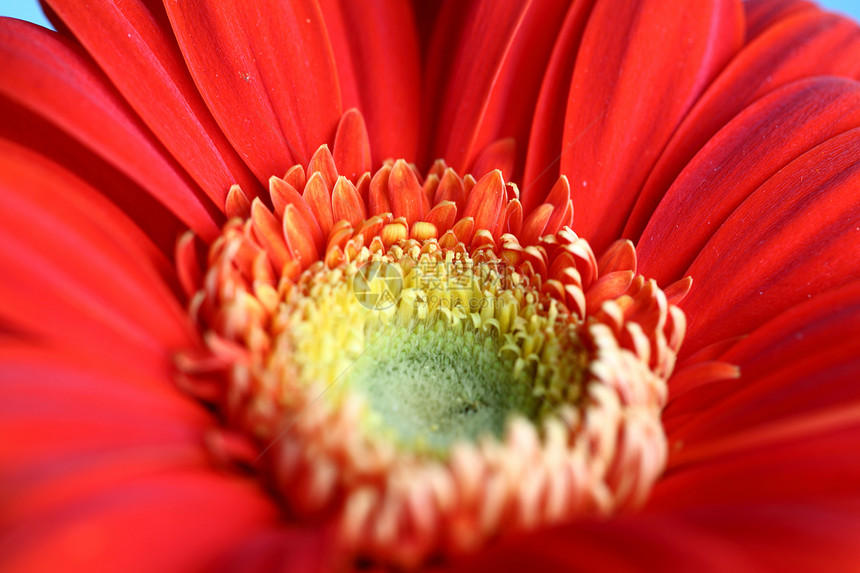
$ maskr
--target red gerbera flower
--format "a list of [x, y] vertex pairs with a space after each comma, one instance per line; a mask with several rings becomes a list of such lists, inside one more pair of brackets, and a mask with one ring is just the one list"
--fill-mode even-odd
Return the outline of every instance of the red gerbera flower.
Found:
[[48, 0], [46, 4], [59, 34], [7, 18], [0, 21], [0, 193], [0, 297], [0, 561], [4, 570], [291, 570], [373, 568], [637, 570], [852, 570], [860, 561], [855, 539], [860, 523], [860, 393], [860, 83], [860, 29], [852, 22], [795, 0], [673, 2], [605, 0], [419, 3], [336, 0], [177, 2]]

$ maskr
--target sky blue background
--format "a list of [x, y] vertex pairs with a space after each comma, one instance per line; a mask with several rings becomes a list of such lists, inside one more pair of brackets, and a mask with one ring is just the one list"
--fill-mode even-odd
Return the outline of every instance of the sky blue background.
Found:
[[[0, 15], [5, 16], [10, 16], [35, 22], [44, 25], [48, 25], [36, 0], [0, 0]], [[860, 0], [819, 0], [819, 4], [831, 10], [838, 11], [851, 16], [857, 20], [860, 20]]]

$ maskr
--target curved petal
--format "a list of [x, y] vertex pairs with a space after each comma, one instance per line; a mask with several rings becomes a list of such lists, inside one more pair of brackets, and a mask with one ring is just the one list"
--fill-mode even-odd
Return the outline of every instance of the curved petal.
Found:
[[717, 441], [741, 432], [756, 430], [776, 421], [817, 417], [829, 409], [860, 405], [860, 388], [852, 382], [860, 378], [860, 283], [854, 282], [811, 299], [779, 315], [754, 331], [724, 354], [720, 359], [739, 366], [741, 375], [738, 379], [719, 383], [719, 387], [711, 391], [707, 388], [690, 392], [684, 404], [674, 409], [671, 404], [666, 413], [668, 423], [674, 412], [682, 412], [688, 421], [671, 434], [677, 439], [693, 442]]
[[132, 362], [151, 360], [158, 363], [173, 349], [193, 347], [195, 336], [179, 303], [150, 262], [153, 250], [132, 223], [93, 190], [54, 164], [22, 148], [4, 143], [0, 147], [0, 189], [4, 207], [0, 212], [0, 268], [3, 274], [0, 283], [0, 317], [44, 341], [67, 345], [92, 355], [94, 350], [117, 359], [120, 355]]
[[[166, 257], [172, 255], [177, 237], [188, 227], [171, 211], [146, 190], [130, 179], [107, 161], [52, 123], [26, 108], [0, 95], [0, 112], [4, 119], [0, 124], [0, 139], [23, 146], [55, 162], [63, 168], [79, 177], [122, 210], [155, 244]], [[164, 258], [158, 263], [167, 277], [176, 275], [169, 267], [168, 258]]]
[[421, 97], [420, 58], [416, 27], [409, 4], [402, 0], [389, 0], [373, 2], [356, 2], [349, 0], [322, 0], [321, 5], [337, 65], [344, 108], [358, 108], [365, 119], [370, 140], [374, 169], [387, 158], [417, 160]]
[[857, 199], [857, 189], [860, 184], [860, 129], [854, 129], [832, 139], [808, 152], [778, 172], [746, 200], [716, 232], [686, 273], [694, 278], [693, 288], [681, 305], [689, 316], [688, 337], [682, 352], [685, 356], [710, 343], [748, 332], [780, 312], [818, 293], [860, 278], [860, 203]]
[[253, 176], [224, 137], [196, 89], [169, 28], [165, 31], [160, 25], [157, 15], [150, 12], [141, 0], [124, 1], [104, 0], [83, 4], [70, 0], [48, 0], [48, 4], [71, 30], [120, 92], [170, 153], [195, 180], [218, 207], [223, 207], [227, 192], [232, 184], [238, 184], [253, 196], [258, 194], [258, 186]]
[[854, 77], [860, 72], [860, 28], [850, 20], [815, 10], [806, 10], [780, 21], [743, 48], [708, 89], [689, 113], [664, 150], [643, 188], [630, 215], [626, 235], [635, 240], [663, 195], [681, 171], [714, 134], [751, 103], [778, 88], [794, 81], [815, 75], [832, 75]]
[[170, 157], [148, 134], [146, 130], [92, 66], [63, 42], [58, 35], [43, 28], [3, 17], [0, 21], [0, 66], [5, 71], [0, 87], [0, 95], [40, 116], [61, 129], [148, 191], [200, 235], [210, 238], [217, 233], [216, 218], [217, 209], [182, 172]]
[[465, 6], [458, 0], [453, 0], [444, 5], [435, 31], [427, 68], [426, 84], [430, 93], [427, 132], [435, 136], [428, 159], [444, 158], [447, 164], [462, 173], [468, 172], [481, 151], [496, 140], [512, 136], [522, 148], [527, 140], [542, 75], [567, 8], [567, 0], [529, 0], [520, 3], [478, 0]]
[[740, 46], [743, 39], [743, 12], [741, 3], [730, 0], [714, 0], [685, 4], [669, 0], [647, 0], [630, 5], [626, 0], [608, 0], [597, 3], [589, 19], [577, 59], [569, 94], [562, 147], [561, 172], [570, 179], [576, 218], [576, 231], [589, 240], [596, 252], [600, 252], [619, 236], [637, 195], [665, 144], [700, 94]]
[[738, 116], [717, 134], [691, 162], [675, 181], [650, 219], [637, 245], [637, 254], [642, 274], [664, 285], [680, 278], [710, 238], [738, 206], [763, 183], [783, 167], [807, 151], [841, 133], [860, 126], [860, 84], [851, 80], [829, 77], [822, 77], [793, 83], [761, 99]]
[[783, 19], [805, 10], [819, 10], [815, 3], [807, 0], [746, 0], [744, 4], [746, 16], [746, 43], [748, 43], [768, 28], [774, 25]]
[[178, 42], [195, 83], [219, 125], [240, 155], [262, 183], [281, 174], [294, 164], [306, 165], [317, 148], [324, 143], [331, 143], [342, 112], [336, 66], [320, 8], [315, 0], [284, 2], [273, 0], [231, 0], [222, 2], [167, 2], [165, 6]]
[[27, 343], [6, 343], [0, 349], [0, 470], [3, 538], [0, 542], [0, 566], [5, 571], [74, 569], [101, 570], [180, 570], [203, 565], [218, 556], [212, 547], [228, 547], [252, 530], [274, 525], [277, 510], [256, 484], [212, 471], [211, 459], [202, 446], [203, 431], [215, 422], [204, 408], [178, 393], [168, 379], [153, 378], [129, 363], [116, 367], [76, 354], [34, 348]]

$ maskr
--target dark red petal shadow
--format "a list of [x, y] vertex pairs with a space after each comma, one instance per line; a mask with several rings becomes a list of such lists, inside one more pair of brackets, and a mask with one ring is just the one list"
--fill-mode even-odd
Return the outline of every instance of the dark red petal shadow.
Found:
[[786, 18], [805, 10], [819, 10], [815, 3], [807, 0], [745, 0], [744, 5], [746, 16], [746, 43], [748, 43], [768, 28]]
[[420, 56], [415, 23], [409, 5], [401, 0], [387, 0], [380, 2], [357, 2], [350, 0], [322, 0], [321, 5], [337, 65], [344, 109], [355, 108], [360, 110], [366, 123], [371, 145], [373, 167], [378, 168], [383, 160], [389, 158], [417, 161], [422, 90], [420, 80]]
[[[425, 83], [428, 93], [425, 134], [433, 139], [427, 159], [444, 158], [448, 165], [461, 172], [468, 172], [481, 151], [496, 140], [514, 136], [518, 148], [525, 149], [542, 75], [567, 9], [567, 0], [530, 0], [521, 3], [478, 0], [465, 5], [459, 0], [452, 0], [442, 8], [434, 35], [428, 60]], [[514, 173], [522, 168], [517, 164]]]

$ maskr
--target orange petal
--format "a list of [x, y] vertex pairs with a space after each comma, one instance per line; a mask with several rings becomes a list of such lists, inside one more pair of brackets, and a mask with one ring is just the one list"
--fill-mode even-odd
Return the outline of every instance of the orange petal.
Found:
[[366, 212], [362, 201], [354, 185], [346, 177], [342, 176], [337, 179], [332, 196], [332, 206], [334, 219], [338, 221], [343, 220], [348, 221], [354, 226], [359, 225], [366, 217]]
[[316, 151], [311, 158], [307, 170], [307, 178], [310, 180], [315, 173], [319, 173], [330, 191], [333, 188], [337, 180], [338, 174], [334, 159], [327, 145], [323, 143]]
[[288, 247], [295, 260], [296, 258], [304, 269], [313, 262], [319, 259], [318, 252], [311, 238], [311, 233], [305, 220], [294, 205], [291, 204], [286, 206], [283, 218], [283, 233]]
[[371, 170], [371, 154], [369, 138], [363, 116], [356, 108], [350, 108], [343, 115], [338, 125], [334, 143], [334, 161], [339, 172], [354, 182], [365, 173]]
[[474, 218], [475, 229], [494, 229], [499, 217], [505, 195], [505, 184], [500, 171], [496, 170], [481, 178], [468, 195], [464, 216]]
[[315, 172], [309, 179], [304, 189], [303, 197], [314, 214], [315, 218], [319, 225], [324, 237], [328, 235], [334, 223], [331, 198], [330, 189], [319, 172]]
[[397, 160], [391, 171], [388, 183], [389, 192], [388, 197], [395, 217], [404, 217], [409, 225], [422, 218], [429, 208], [429, 204], [416, 175], [412, 168], [403, 160]]

